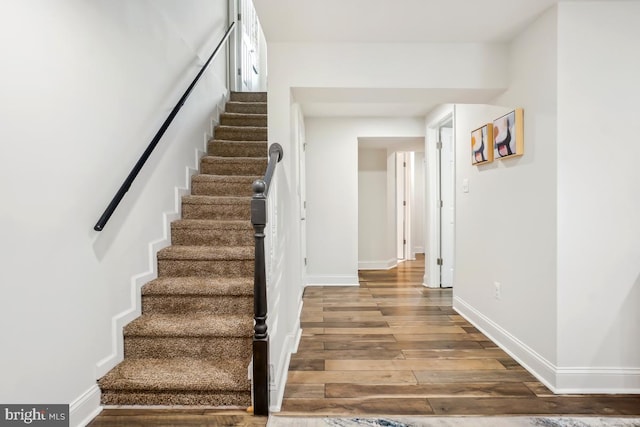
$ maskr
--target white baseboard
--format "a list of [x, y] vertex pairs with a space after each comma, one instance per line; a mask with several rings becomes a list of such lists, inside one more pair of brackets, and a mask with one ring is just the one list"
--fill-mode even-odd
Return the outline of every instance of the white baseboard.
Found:
[[97, 384], [96, 383], [70, 404], [70, 418], [69, 425], [72, 427], [83, 427], [90, 423], [102, 410], [102, 406], [100, 405], [101, 391]]
[[297, 352], [298, 346], [301, 338], [302, 332], [300, 325], [300, 320], [303, 304], [302, 298], [300, 300], [296, 323], [293, 332], [287, 335], [279, 358], [280, 361], [274, 381], [270, 386], [271, 399], [269, 407], [269, 412], [279, 412], [281, 409], [288, 373], [290, 363], [291, 355]]
[[329, 276], [327, 275], [308, 275], [305, 279], [305, 286], [359, 286], [358, 276], [344, 275]]
[[552, 363], [536, 352], [500, 326], [485, 316], [459, 297], [455, 296], [453, 300], [453, 308], [457, 312], [493, 341], [552, 391], [558, 394], [640, 394], [640, 368], [613, 367], [609, 368], [579, 367], [559, 367]]
[[359, 261], [358, 266], [358, 270], [387, 270], [393, 268], [397, 266], [397, 259], [393, 258], [385, 261]]
[[554, 392], [561, 394], [640, 394], [640, 368], [585, 368], [576, 367], [572, 368], [556, 368], [556, 385]]

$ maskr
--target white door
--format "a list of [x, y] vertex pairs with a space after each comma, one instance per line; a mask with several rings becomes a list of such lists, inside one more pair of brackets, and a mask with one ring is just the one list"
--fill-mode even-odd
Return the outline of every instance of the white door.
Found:
[[397, 260], [402, 261], [406, 260], [406, 236], [405, 229], [406, 207], [406, 196], [405, 198], [406, 189], [405, 185], [406, 178], [405, 169], [406, 167], [405, 154], [397, 151], [396, 156], [396, 166], [395, 170], [396, 182], [396, 245]]
[[452, 127], [440, 127], [440, 142], [442, 143], [440, 153], [440, 201], [441, 199], [440, 231], [441, 287], [453, 287], [454, 260], [454, 204], [455, 200], [454, 196], [455, 180], [454, 156], [455, 154], [454, 148], [453, 131]]
[[260, 26], [255, 9], [251, 0], [229, 0], [230, 19], [235, 20], [237, 24], [232, 40], [235, 52], [231, 57], [232, 75], [234, 75], [232, 89], [238, 91], [252, 91], [257, 90], [259, 83], [260, 64], [259, 45], [259, 36]]

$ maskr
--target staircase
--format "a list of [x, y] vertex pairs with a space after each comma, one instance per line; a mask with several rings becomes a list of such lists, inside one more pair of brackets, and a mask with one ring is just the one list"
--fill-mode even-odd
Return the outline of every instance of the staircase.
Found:
[[266, 93], [233, 92], [208, 147], [208, 155], [201, 159], [200, 174], [192, 177], [192, 194], [182, 199], [182, 219], [173, 222], [171, 228], [172, 245], [158, 252], [158, 278], [142, 287], [142, 315], [124, 328], [124, 361], [99, 380], [103, 405], [171, 405], [250, 406], [251, 398], [247, 369], [252, 356], [254, 243], [250, 217], [251, 183], [265, 173], [267, 161], [267, 136]]

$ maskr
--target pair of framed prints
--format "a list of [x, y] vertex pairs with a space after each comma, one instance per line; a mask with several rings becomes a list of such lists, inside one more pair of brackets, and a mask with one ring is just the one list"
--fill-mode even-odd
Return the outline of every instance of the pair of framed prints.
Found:
[[471, 132], [472, 165], [477, 165], [491, 162], [495, 159], [501, 159], [524, 155], [524, 118], [523, 109], [519, 108], [514, 110]]

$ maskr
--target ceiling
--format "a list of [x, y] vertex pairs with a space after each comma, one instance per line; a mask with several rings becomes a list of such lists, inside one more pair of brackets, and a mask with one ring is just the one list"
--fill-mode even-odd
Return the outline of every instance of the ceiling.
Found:
[[[367, 43], [389, 43], [468, 42], [501, 43], [509, 41], [545, 10], [560, 0], [253, 0], [268, 43], [281, 42], [340, 43], [344, 42]], [[295, 88], [294, 95], [306, 116], [424, 116], [436, 106], [443, 103], [462, 102], [487, 102], [499, 94], [491, 91], [426, 90], [383, 88], [358, 89], [340, 88]]]
[[540, 14], [560, 0], [253, 0], [264, 32], [269, 42], [362, 42], [367, 43], [388, 42], [505, 42], [509, 40]]

